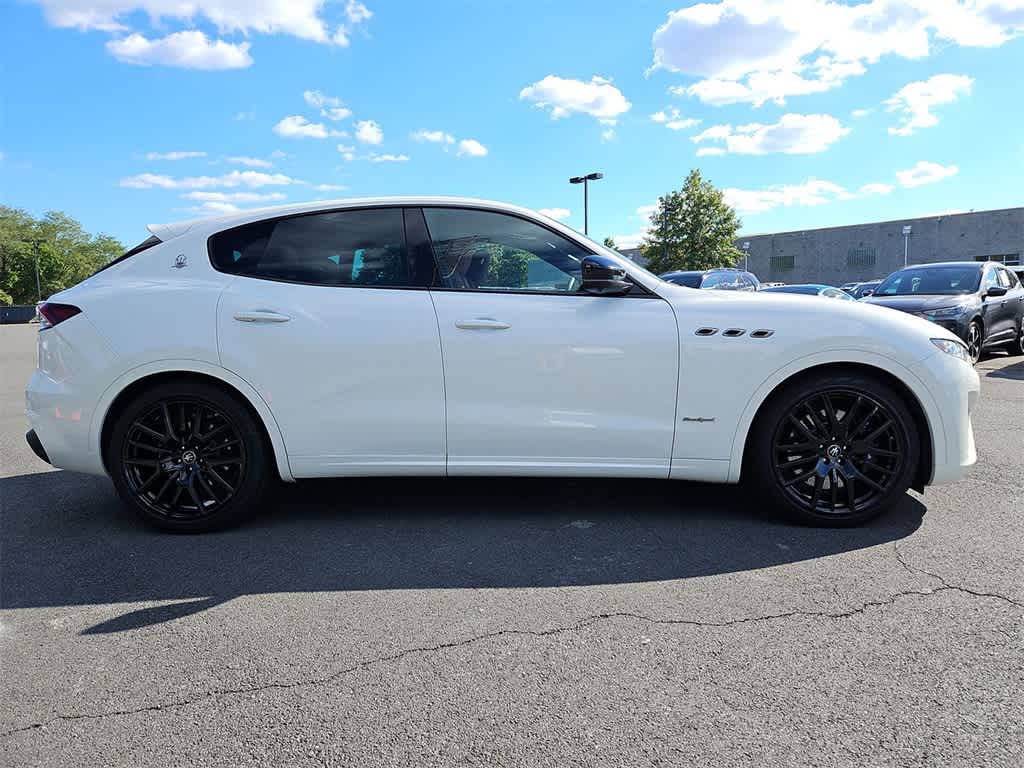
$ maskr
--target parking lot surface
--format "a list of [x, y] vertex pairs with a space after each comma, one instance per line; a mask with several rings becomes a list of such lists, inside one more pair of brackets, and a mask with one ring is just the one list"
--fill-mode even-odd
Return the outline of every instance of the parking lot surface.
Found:
[[119, 505], [109, 481], [55, 470], [36, 459], [24, 443], [23, 388], [35, 363], [35, 327], [0, 325], [0, 764], [5, 766], [474, 765], [769, 765], [1020, 766], [1024, 759], [1024, 362], [998, 354], [981, 363], [983, 397], [974, 421], [980, 461], [967, 482], [909, 495], [891, 514], [860, 530], [818, 530], [786, 526], [765, 515], [758, 498], [738, 489], [667, 482], [515, 480], [363, 480], [310, 482], [277, 490], [260, 517], [238, 530], [207, 536], [172, 536], [147, 530]]

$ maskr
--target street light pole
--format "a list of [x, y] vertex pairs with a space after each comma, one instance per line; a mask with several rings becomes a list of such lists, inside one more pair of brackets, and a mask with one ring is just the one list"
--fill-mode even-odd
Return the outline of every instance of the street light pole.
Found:
[[744, 241], [742, 244], [742, 249], [744, 253], [744, 271], [749, 272], [748, 263], [748, 256], [750, 245], [750, 241]]
[[570, 178], [569, 181], [572, 185], [582, 183], [584, 187], [584, 233], [589, 235], [589, 215], [588, 210], [589, 206], [588, 193], [588, 182], [598, 180], [603, 178], [603, 173], [597, 172], [593, 172], [582, 176], [575, 176]]
[[909, 236], [911, 235], [912, 229], [911, 225], [905, 225], [902, 230], [905, 240], [904, 268], [908, 267], [909, 249]]

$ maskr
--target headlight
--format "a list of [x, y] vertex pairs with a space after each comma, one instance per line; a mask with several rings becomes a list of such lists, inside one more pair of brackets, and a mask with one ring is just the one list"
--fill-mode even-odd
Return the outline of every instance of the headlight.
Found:
[[969, 364], [972, 363], [968, 349], [965, 344], [957, 340], [943, 339], [932, 338], [931, 341], [938, 349], [963, 361]]
[[926, 318], [947, 318], [959, 316], [965, 312], [967, 308], [966, 305], [957, 305], [955, 306], [947, 307], [934, 310], [927, 310], [922, 313]]

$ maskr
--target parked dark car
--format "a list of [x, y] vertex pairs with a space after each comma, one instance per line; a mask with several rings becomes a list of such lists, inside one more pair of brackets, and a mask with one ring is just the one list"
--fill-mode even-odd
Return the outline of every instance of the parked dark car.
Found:
[[762, 288], [760, 292], [772, 292], [791, 293], [822, 296], [828, 298], [838, 299], [848, 301], [854, 301], [852, 297], [842, 290], [834, 287], [821, 284], [795, 284], [782, 286]]
[[945, 327], [959, 336], [967, 344], [972, 360], [977, 361], [984, 348], [1005, 347], [1011, 355], [1024, 355], [1024, 288], [1011, 270], [996, 262], [948, 262], [907, 267], [889, 275], [865, 301], [918, 315]]
[[695, 271], [677, 271], [660, 274], [661, 279], [676, 284], [692, 288], [723, 290], [755, 291], [759, 289], [760, 284], [756, 276], [749, 272], [733, 268], [718, 268], [709, 270]]
[[868, 295], [878, 287], [882, 281], [880, 280], [873, 280], [855, 284], [854, 287], [846, 291], [850, 295], [855, 299], [861, 299]]

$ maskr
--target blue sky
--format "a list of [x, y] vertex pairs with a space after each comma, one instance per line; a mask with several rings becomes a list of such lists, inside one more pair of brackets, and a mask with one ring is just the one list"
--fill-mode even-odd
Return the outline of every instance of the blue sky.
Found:
[[4, 74], [0, 131], [0, 202], [38, 212], [57, 208], [130, 244], [145, 238], [144, 224], [280, 202], [385, 194], [452, 194], [495, 198], [549, 211], [582, 230], [582, 189], [567, 183], [568, 176], [601, 170], [606, 178], [591, 187], [591, 234], [631, 245], [646, 227], [645, 208], [698, 167], [737, 206], [747, 232], [777, 231], [1024, 204], [1024, 105], [1019, 78], [1024, 66], [1024, 0], [868, 0], [849, 4], [816, 0], [722, 0], [700, 4], [672, 2], [396, 0], [4, 0], [0, 30], [0, 69]]

